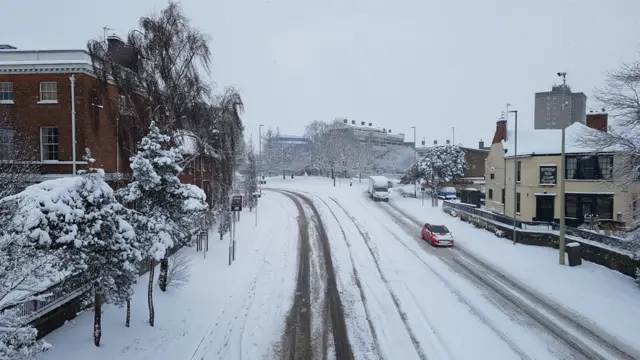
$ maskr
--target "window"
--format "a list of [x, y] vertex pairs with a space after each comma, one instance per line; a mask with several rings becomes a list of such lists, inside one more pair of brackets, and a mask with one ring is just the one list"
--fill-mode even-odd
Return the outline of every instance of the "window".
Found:
[[577, 158], [575, 157], [566, 157], [566, 165], [565, 170], [566, 174], [565, 175], [565, 179], [574, 179], [575, 177], [576, 172], [577, 168]]
[[495, 174], [491, 173], [490, 175], [490, 179], [493, 180], [495, 179]]
[[600, 219], [613, 219], [613, 196], [605, 196], [599, 195], [597, 198], [597, 213]]
[[493, 199], [493, 191], [494, 190], [490, 189], [488, 191], [488, 197], [489, 199]]
[[613, 171], [613, 156], [609, 155], [599, 155], [598, 158], [598, 164], [600, 172], [601, 178], [604, 179], [610, 179], [612, 175]]
[[14, 150], [13, 146], [14, 134], [14, 130], [10, 128], [2, 127], [4, 128], [0, 128], [0, 160], [14, 160]]
[[59, 160], [59, 131], [57, 127], [41, 127], [41, 143], [42, 161], [55, 161]]
[[521, 181], [521, 161], [517, 161], [517, 172], [516, 181], [519, 182]]
[[501, 203], [504, 204], [505, 204], [505, 189], [502, 189], [501, 192]]
[[520, 193], [516, 193], [516, 213], [520, 213], [521, 205], [521, 198]]
[[589, 180], [610, 179], [613, 172], [613, 155], [574, 155], [566, 157], [566, 179], [583, 180]]
[[439, 234], [448, 234], [449, 232], [448, 228], [446, 226], [440, 225], [428, 225], [427, 228], [428, 231], [432, 233]]
[[576, 195], [565, 194], [565, 217], [570, 218], [577, 218], [577, 206], [578, 200]]
[[57, 102], [57, 83], [55, 82], [41, 82], [40, 85], [40, 102]]
[[0, 82], [0, 103], [13, 103], [13, 83], [11, 82]]

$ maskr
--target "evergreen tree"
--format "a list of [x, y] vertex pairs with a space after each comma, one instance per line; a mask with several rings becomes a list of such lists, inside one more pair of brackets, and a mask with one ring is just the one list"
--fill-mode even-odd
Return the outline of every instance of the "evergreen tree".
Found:
[[138, 143], [138, 151], [131, 159], [131, 164], [133, 181], [125, 188], [118, 191], [118, 195], [125, 203], [135, 203], [138, 221], [136, 228], [143, 255], [150, 259], [150, 267], [148, 294], [149, 314], [149, 325], [154, 326], [153, 285], [156, 261], [161, 261], [161, 271], [159, 275], [159, 287], [165, 292], [167, 283], [166, 278], [168, 269], [167, 252], [169, 248], [188, 244], [199, 228], [198, 220], [207, 209], [206, 197], [203, 191], [196, 186], [180, 183], [179, 175], [184, 171], [180, 165], [184, 159], [185, 150], [181, 147], [172, 146], [170, 136], [161, 133], [153, 121], [149, 128], [149, 133]]

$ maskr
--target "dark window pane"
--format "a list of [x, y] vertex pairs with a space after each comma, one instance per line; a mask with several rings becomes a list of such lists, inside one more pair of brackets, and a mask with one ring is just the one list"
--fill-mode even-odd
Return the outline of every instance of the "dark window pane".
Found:
[[600, 219], [613, 219], [613, 196], [597, 196], [597, 214]]
[[575, 218], [577, 217], [577, 196], [575, 195], [571, 195], [567, 194], [565, 197], [565, 215], [566, 217]]

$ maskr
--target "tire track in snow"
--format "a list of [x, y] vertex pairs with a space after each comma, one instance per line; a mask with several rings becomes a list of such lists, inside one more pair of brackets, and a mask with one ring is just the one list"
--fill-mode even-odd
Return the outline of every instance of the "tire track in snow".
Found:
[[[329, 240], [321, 217], [313, 202], [308, 196], [290, 191], [287, 192], [298, 197], [310, 207], [315, 217], [314, 221], [316, 225], [316, 229], [317, 235], [316, 239], [319, 243], [322, 251], [326, 274], [326, 301], [328, 301], [329, 312], [336, 357], [337, 360], [353, 360], [354, 357], [348, 336], [343, 306], [341, 302], [340, 295], [337, 286], [337, 282], [331, 254], [331, 250]], [[326, 348], [322, 353], [327, 354]]]
[[329, 198], [336, 203], [349, 219], [353, 222], [364, 241], [374, 262], [376, 270], [386, 287], [391, 297], [397, 312], [413, 344], [417, 354], [422, 360], [427, 360], [428, 358], [424, 352], [413, 330], [409, 325], [406, 313], [402, 309], [398, 297], [391, 287], [384, 273], [381, 269], [377, 255], [371, 246], [369, 237], [367, 233], [363, 231], [350, 214], [344, 207], [333, 198]]
[[[603, 346], [603, 348], [615, 354], [616, 358], [632, 360], [637, 359], [632, 350], [621, 345], [617, 346], [613, 343], [615, 339], [607, 339], [583, 325], [565, 309], [558, 305], [546, 300], [513, 281], [484, 263], [463, 249], [442, 249], [450, 250], [449, 255], [437, 254], [437, 256], [452, 268], [468, 278], [471, 278], [484, 285], [491, 291], [502, 297], [507, 303], [519, 310], [544, 330], [552, 334], [567, 346], [587, 359], [598, 359], [605, 360], [610, 357], [605, 356], [574, 335], [563, 329], [550, 317], [532, 305], [535, 304], [562, 321], [566, 322], [588, 338]], [[404, 211], [388, 204], [389, 210], [383, 209], [406, 231], [410, 233], [406, 227], [407, 223], [422, 225]], [[404, 220], [393, 214], [390, 210], [393, 210], [404, 217]], [[531, 305], [522, 299], [529, 299], [533, 301]], [[477, 267], [483, 274], [471, 268], [471, 266]], [[472, 261], [465, 259], [459, 255], [469, 257]]]
[[373, 338], [373, 342], [375, 351], [379, 359], [385, 359], [380, 349], [377, 334], [372, 322], [372, 317], [369, 311], [367, 304], [367, 298], [365, 295], [360, 278], [358, 271], [355, 266], [355, 262], [353, 257], [352, 248], [351, 244], [347, 237], [343, 227], [338, 218], [333, 210], [325, 200], [317, 196], [316, 196], [319, 200], [323, 202], [334, 218], [339, 226], [345, 242], [346, 243], [355, 279], [356, 286], [358, 289], [361, 298], [363, 302], [366, 319]]

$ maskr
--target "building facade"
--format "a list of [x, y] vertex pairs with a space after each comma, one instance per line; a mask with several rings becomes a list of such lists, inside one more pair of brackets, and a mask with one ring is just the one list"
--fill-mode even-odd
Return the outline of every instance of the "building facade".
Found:
[[363, 144], [367, 144], [372, 146], [375, 151], [383, 151], [390, 147], [399, 146], [404, 146], [405, 142], [404, 141], [405, 137], [403, 133], [392, 133], [391, 129], [374, 127], [372, 123], [368, 123], [368, 127], [363, 120], [359, 124], [354, 120], [349, 121], [348, 119], [337, 119], [338, 123], [342, 125], [342, 128], [347, 130], [357, 141]]
[[[40, 181], [53, 178], [72, 176], [87, 166], [83, 156], [87, 147], [96, 161], [93, 166], [103, 169], [108, 183], [114, 188], [122, 187], [130, 178], [129, 158], [134, 151], [141, 134], [146, 133], [149, 123], [139, 124], [129, 123], [124, 119], [116, 119], [107, 110], [109, 102], [118, 101], [119, 97], [116, 87], [109, 85], [98, 96], [97, 87], [104, 89], [104, 85], [95, 76], [90, 56], [85, 50], [20, 50], [6, 45], [0, 52], [0, 137], [3, 141], [0, 147], [0, 161], [6, 163], [19, 161], [39, 164], [40, 177], [33, 180]], [[205, 178], [211, 178], [214, 163], [210, 156], [202, 155], [186, 166], [182, 180], [202, 187], [207, 195], [211, 192]], [[30, 154], [20, 154], [19, 159], [11, 149], [18, 147], [29, 149]]]
[[[588, 114], [586, 124], [575, 123], [566, 129], [565, 152], [566, 161], [564, 174], [559, 174], [561, 167], [561, 130], [538, 130], [518, 132], [518, 154], [514, 157], [514, 144], [506, 141], [506, 121], [502, 120], [497, 122], [495, 135], [487, 161], [485, 173], [486, 185], [486, 206], [488, 210], [511, 217], [524, 221], [558, 222], [561, 211], [565, 211], [566, 224], [574, 227], [583, 223], [586, 215], [598, 215], [601, 221], [619, 224], [630, 223], [633, 219], [633, 200], [640, 192], [640, 187], [636, 183], [626, 187], [616, 183], [612, 177], [614, 167], [621, 159], [614, 153], [598, 152], [586, 145], [583, 139], [585, 133], [590, 128], [605, 132], [607, 128], [607, 114]], [[558, 176], [565, 176], [565, 204], [560, 203]]]
[[568, 85], [560, 85], [558, 86], [553, 86], [551, 91], [547, 92], [539, 92], [535, 94], [534, 129], [560, 129], [565, 128], [576, 122], [583, 124], [586, 116], [586, 95], [581, 92], [573, 93]]

